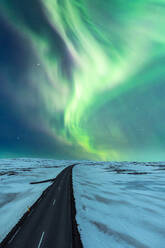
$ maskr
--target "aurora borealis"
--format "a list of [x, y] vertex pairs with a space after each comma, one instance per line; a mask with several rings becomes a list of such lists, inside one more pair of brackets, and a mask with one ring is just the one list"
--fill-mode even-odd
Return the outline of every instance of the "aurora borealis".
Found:
[[1, 0], [0, 7], [0, 139], [0, 156], [39, 156], [65, 158], [105, 160], [165, 160], [165, 154], [165, 58], [165, 0], [159, 0], [73, 0]]

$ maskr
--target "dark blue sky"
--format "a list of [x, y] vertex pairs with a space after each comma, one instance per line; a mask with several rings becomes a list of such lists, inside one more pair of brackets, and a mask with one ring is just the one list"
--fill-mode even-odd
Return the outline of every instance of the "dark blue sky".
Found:
[[94, 1], [79, 1], [79, 5], [75, 0], [58, 2], [33, 0], [26, 1], [22, 0], [2, 0], [0, 8], [0, 157], [17, 157], [21, 156], [36, 157], [44, 157], [107, 160], [165, 160], [165, 138], [165, 72], [164, 68], [165, 56], [165, 35], [164, 31], [165, 19], [164, 14], [165, 8], [164, 4], [160, 4], [161, 0], [128, 1], [124, 4], [122, 0]]

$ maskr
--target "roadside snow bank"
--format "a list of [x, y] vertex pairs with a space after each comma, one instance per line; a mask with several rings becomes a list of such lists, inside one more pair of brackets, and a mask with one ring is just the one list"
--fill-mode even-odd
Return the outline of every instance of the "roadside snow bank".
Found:
[[76, 201], [77, 216], [76, 216], [84, 248], [125, 248], [133, 247], [142, 248], [165, 248], [165, 193], [165, 163], [129, 163], [125, 162], [121, 163], [92, 163], [85, 163], [75, 166], [73, 170], [73, 179], [74, 193]]

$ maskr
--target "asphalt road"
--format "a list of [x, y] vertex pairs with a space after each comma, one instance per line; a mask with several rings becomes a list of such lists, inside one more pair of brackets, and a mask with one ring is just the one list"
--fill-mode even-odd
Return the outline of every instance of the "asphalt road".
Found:
[[74, 233], [77, 228], [75, 222], [73, 214], [74, 210], [71, 208], [74, 208], [73, 204], [72, 171], [73, 165], [63, 170], [56, 178], [54, 183], [46, 189], [42, 195], [33, 206], [30, 211], [25, 214], [22, 221], [16, 225], [6, 238], [1, 244], [0, 247], [5, 248], [66, 248], [77, 248], [82, 247], [81, 241], [77, 238], [74, 240], [76, 234]]

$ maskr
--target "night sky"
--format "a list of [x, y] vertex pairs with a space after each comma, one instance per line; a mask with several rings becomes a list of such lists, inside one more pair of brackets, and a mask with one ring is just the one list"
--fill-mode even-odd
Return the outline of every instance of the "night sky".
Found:
[[0, 0], [0, 157], [47, 157], [63, 159], [126, 160], [150, 161], [165, 160], [165, 0], [30, 0]]

